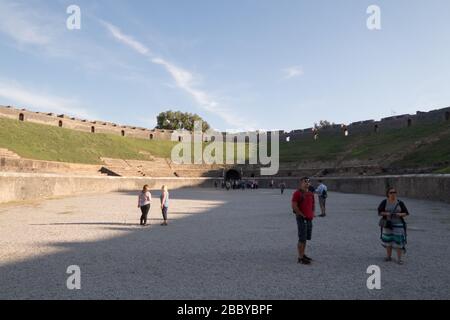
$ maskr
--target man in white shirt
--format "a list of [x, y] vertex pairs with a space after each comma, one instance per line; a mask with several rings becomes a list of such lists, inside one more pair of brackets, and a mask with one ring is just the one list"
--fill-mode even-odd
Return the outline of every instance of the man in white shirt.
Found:
[[316, 189], [315, 192], [318, 196], [320, 206], [321, 210], [321, 215], [318, 217], [325, 217], [326, 215], [326, 201], [328, 194], [327, 186], [324, 184], [322, 180], [319, 180], [319, 185]]

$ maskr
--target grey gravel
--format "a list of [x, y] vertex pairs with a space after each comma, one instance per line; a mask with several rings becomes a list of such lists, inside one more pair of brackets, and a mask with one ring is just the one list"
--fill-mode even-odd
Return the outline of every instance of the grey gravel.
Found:
[[[145, 228], [138, 226], [139, 218], [136, 195], [132, 193], [116, 193], [68, 198], [25, 204], [0, 206], [0, 299], [308, 299], [450, 299], [450, 204], [404, 199], [410, 211], [408, 252], [403, 266], [383, 261], [384, 251], [380, 244], [376, 209], [382, 198], [376, 196], [330, 193], [328, 201], [329, 213], [327, 217], [315, 219], [313, 238], [307, 254], [315, 260], [311, 266], [297, 265], [296, 248], [297, 235], [295, 219], [290, 209], [291, 190], [281, 197], [278, 190], [232, 191], [197, 189], [183, 189], [171, 191], [170, 223], [168, 227], [161, 227], [160, 213], [155, 202], [150, 215], [152, 225]], [[66, 285], [66, 268], [72, 264], [81, 267], [81, 290], [67, 290]], [[381, 266], [382, 290], [367, 290], [367, 268], [371, 265]]]

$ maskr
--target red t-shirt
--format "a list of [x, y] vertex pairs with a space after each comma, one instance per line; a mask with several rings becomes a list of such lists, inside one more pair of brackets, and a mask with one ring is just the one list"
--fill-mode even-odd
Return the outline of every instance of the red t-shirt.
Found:
[[[296, 202], [299, 206], [300, 211], [301, 211], [307, 220], [313, 220], [314, 218], [315, 202], [314, 194], [311, 192], [303, 192], [299, 190], [295, 191], [292, 198], [292, 202]], [[303, 201], [302, 199], [303, 196]]]

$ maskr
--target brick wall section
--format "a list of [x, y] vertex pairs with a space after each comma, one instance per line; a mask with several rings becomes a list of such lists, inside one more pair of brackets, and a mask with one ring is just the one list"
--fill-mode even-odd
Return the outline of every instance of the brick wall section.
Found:
[[[22, 121], [66, 128], [89, 133], [103, 133], [150, 140], [165, 140], [170, 141], [172, 136], [173, 131], [169, 130], [164, 130], [150, 129], [138, 127], [121, 125], [103, 121], [93, 121], [71, 117], [64, 115], [58, 115], [51, 113], [34, 112], [23, 109], [19, 109], [8, 106], [0, 106], [0, 117], [8, 118]], [[190, 135], [187, 131], [184, 135]]]

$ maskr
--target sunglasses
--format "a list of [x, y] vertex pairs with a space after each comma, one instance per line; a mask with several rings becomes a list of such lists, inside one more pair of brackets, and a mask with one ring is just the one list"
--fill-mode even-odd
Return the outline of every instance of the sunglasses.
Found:
[[388, 193], [390, 194], [397, 194], [397, 192], [395, 191], [391, 192]]

